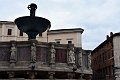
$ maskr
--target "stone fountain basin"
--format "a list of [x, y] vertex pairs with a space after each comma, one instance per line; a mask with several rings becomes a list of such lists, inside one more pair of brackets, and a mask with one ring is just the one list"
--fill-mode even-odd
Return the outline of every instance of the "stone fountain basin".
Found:
[[16, 19], [15, 18], [15, 23], [17, 26], [20, 31], [21, 29], [21, 31], [26, 33], [31, 32], [40, 33], [41, 31], [41, 33], [45, 31], [46, 31], [46, 29], [51, 27], [50, 21], [44, 18], [35, 16], [36, 17], [28, 16], [22, 16], [24, 17], [20, 17]]

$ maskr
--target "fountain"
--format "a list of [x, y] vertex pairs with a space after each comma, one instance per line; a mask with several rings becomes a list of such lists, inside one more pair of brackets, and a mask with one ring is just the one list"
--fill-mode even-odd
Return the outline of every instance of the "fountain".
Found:
[[28, 40], [35, 39], [37, 38], [35, 37], [39, 34], [37, 33], [41, 33], [45, 31], [51, 27], [50, 21], [47, 19], [40, 17], [35, 16], [35, 12], [37, 8], [37, 5], [33, 3], [32, 2], [29, 6], [28, 4], [28, 8], [30, 11], [30, 16], [26, 16], [20, 17], [16, 19], [15, 20], [15, 24], [17, 25], [18, 29], [22, 31], [23, 32], [25, 32], [28, 36]]

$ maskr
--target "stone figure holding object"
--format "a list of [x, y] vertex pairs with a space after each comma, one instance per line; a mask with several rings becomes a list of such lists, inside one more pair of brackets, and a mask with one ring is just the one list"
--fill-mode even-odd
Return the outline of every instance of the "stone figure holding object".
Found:
[[31, 59], [34, 63], [36, 60], [36, 47], [35, 43], [32, 43], [31, 48]]
[[12, 44], [11, 47], [10, 53], [11, 51], [10, 57], [10, 61], [15, 61], [16, 59], [16, 49], [15, 44]]
[[74, 47], [70, 47], [72, 48], [69, 48], [68, 57], [68, 62], [71, 63], [75, 63], [75, 58]]
[[52, 46], [51, 44], [51, 50], [50, 48], [51, 56], [51, 61], [49, 62], [54, 63], [55, 63], [55, 55], [56, 51], [53, 44]]

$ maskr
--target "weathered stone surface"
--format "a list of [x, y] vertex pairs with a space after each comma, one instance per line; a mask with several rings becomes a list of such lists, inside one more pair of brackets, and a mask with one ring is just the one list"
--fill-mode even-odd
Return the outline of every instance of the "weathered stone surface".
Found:
[[[14, 44], [12, 47], [11, 44], [9, 42], [3, 45], [0, 42], [0, 58], [0, 78], [5, 79], [5, 78], [9, 78], [9, 76], [13, 73], [14, 73], [14, 76], [10, 78], [12, 78], [14, 80], [30, 80], [30, 78], [35, 79], [33, 80], [38, 80], [46, 78], [48, 79], [49, 78], [53, 79], [57, 78], [66, 79], [68, 78], [68, 73], [72, 74], [74, 75], [69, 75], [69, 79], [70, 78], [78, 79], [82, 72], [84, 74], [92, 74], [92, 73], [88, 71], [88, 73], [84, 70], [81, 70], [81, 67], [75, 62], [79, 62], [76, 56], [75, 58], [75, 55], [79, 53], [74, 50], [73, 49], [73, 48], [76, 49], [74, 46], [66, 44], [67, 45], [59, 44], [53, 44], [50, 46], [51, 43], [34, 42], [31, 41], [27, 42], [29, 41], [18, 42], [20, 41], [14, 43], [16, 43], [15, 47]], [[73, 60], [71, 62], [67, 59], [69, 58], [73, 58]], [[8, 75], [8, 72], [11, 73], [11, 74]], [[11, 58], [10, 54], [11, 55], [12, 53], [12, 58]], [[69, 55], [69, 54], [73, 54], [74, 55]], [[23, 78], [18, 78], [18, 77], [22, 77]], [[13, 60], [13, 62], [10, 61]], [[54, 74], [51, 73], [55, 72], [54, 73]], [[72, 52], [69, 51], [71, 50]], [[27, 74], [30, 73], [29, 75]], [[54, 57], [53, 55], [54, 53]], [[14, 53], [16, 54], [13, 54]], [[75, 69], [77, 70], [74, 70]], [[5, 75], [7, 76], [4, 76]], [[62, 76], [59, 76], [60, 75]]]

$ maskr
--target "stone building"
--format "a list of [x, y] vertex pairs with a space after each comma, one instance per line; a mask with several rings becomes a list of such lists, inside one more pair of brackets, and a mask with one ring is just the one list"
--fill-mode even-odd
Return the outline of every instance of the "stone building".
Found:
[[[77, 47], [82, 47], [82, 34], [84, 30], [81, 28], [75, 28], [71, 29], [66, 29], [50, 30], [46, 30], [45, 32], [41, 33], [40, 32], [38, 36], [37, 34], [37, 40], [43, 42], [54, 42], [62, 44], [75, 43], [73, 44]], [[19, 41], [27, 41], [28, 39], [28, 37], [26, 33], [20, 31], [17, 27], [14, 22], [6, 21], [0, 21], [0, 41], [8, 41], [12, 40]]]
[[22, 32], [19, 31], [14, 23], [14, 22], [5, 21], [1, 21], [0, 24], [0, 39], [1, 37], [0, 46], [0, 79], [19, 79], [23, 80], [28, 79], [52, 79], [79, 79], [90, 80], [92, 73], [92, 71], [90, 65], [91, 62], [90, 57], [91, 51], [82, 49], [82, 37], [83, 29], [79, 28], [71, 29], [49, 30], [51, 31], [46, 30], [45, 32], [41, 34], [41, 33], [37, 36], [37, 40], [28, 40], [28, 38], [26, 34]]
[[115, 33], [114, 35], [111, 31], [110, 36], [110, 38], [107, 34], [107, 39], [103, 42], [97, 47], [92, 51], [91, 55], [91, 59], [92, 63], [91, 63], [93, 71], [93, 80], [120, 80], [120, 57], [119, 59], [120, 55], [119, 53], [120, 51], [120, 33]]
[[84, 30], [81, 28], [75, 28], [71, 29], [64, 29], [52, 30], [48, 31], [48, 40], [49, 42], [53, 42], [53, 41], [60, 44], [68, 44], [68, 43], [72, 44], [72, 43], [77, 47], [82, 47], [82, 34]]
[[[28, 41], [28, 37], [26, 33], [20, 31], [17, 27], [14, 22], [8, 21], [0, 21], [0, 41], [8, 41], [12, 40], [19, 41]], [[38, 36], [37, 34], [37, 40], [43, 42], [47, 42], [47, 36], [48, 38], [47, 33], [47, 29], [45, 32], [41, 33], [40, 32]]]

